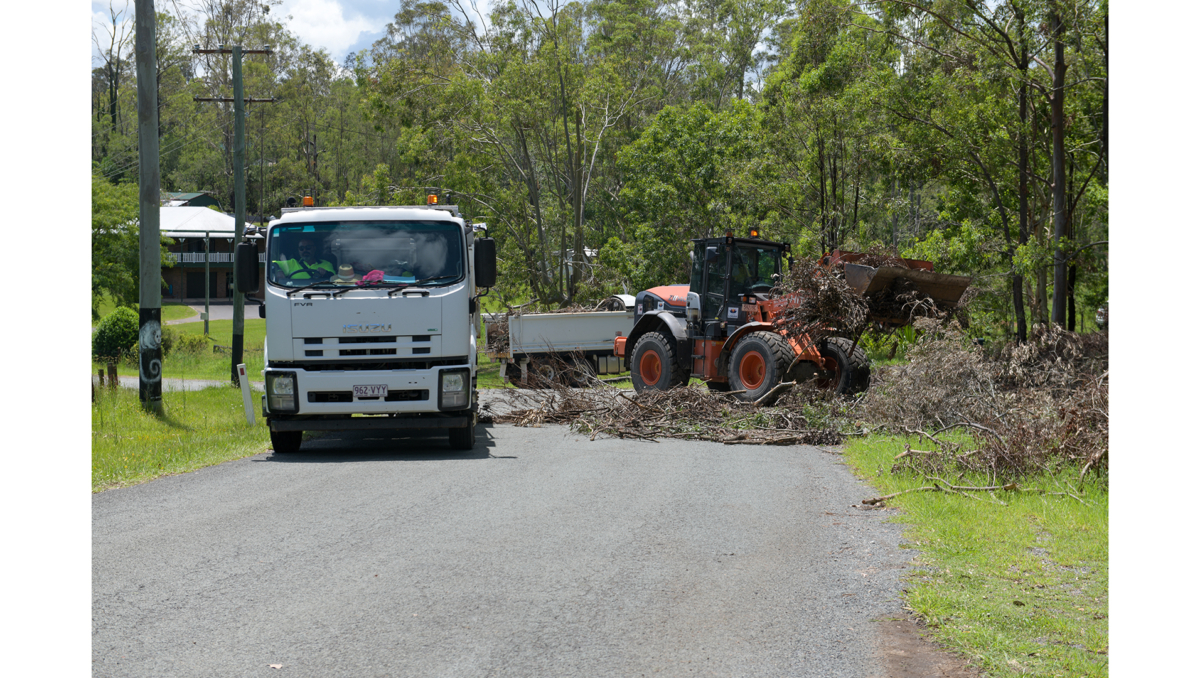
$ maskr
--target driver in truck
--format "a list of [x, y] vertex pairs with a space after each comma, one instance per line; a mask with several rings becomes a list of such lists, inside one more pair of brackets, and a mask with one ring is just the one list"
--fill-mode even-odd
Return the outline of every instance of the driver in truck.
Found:
[[325, 259], [318, 259], [318, 244], [316, 240], [310, 237], [300, 239], [297, 245], [298, 256], [295, 258], [272, 262], [284, 276], [290, 279], [326, 279], [333, 275], [335, 271], [334, 265]]

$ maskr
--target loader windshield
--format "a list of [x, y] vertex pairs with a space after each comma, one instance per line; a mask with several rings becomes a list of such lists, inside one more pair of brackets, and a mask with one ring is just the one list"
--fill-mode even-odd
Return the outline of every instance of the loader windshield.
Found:
[[738, 242], [733, 249], [730, 272], [730, 297], [744, 294], [765, 293], [779, 284], [781, 271], [782, 251], [776, 247], [760, 246]]
[[270, 231], [267, 254], [269, 283], [289, 288], [382, 284], [404, 285], [409, 284], [447, 285], [461, 280], [466, 272], [462, 231], [454, 222], [436, 221], [349, 221], [277, 226]]

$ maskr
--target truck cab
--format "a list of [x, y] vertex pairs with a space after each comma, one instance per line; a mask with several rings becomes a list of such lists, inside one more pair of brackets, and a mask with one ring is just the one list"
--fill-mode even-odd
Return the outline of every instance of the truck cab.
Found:
[[264, 351], [266, 393], [262, 405], [276, 453], [298, 450], [304, 430], [443, 428], [449, 432], [451, 448], [472, 449], [477, 406], [476, 365], [480, 290], [495, 283], [495, 252], [493, 240], [476, 237], [475, 228], [452, 206], [289, 208], [266, 229], [266, 281], [263, 304], [267, 327]]

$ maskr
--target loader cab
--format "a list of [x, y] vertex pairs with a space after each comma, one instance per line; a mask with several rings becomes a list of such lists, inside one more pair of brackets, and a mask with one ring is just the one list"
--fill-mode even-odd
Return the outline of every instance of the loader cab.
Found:
[[698, 295], [699, 311], [696, 334], [707, 339], [717, 339], [728, 335], [730, 331], [748, 322], [746, 308], [769, 298], [771, 290], [777, 287], [783, 275], [783, 254], [791, 250], [789, 245], [752, 238], [735, 238], [729, 233], [723, 238], [693, 239], [692, 267], [688, 290]]

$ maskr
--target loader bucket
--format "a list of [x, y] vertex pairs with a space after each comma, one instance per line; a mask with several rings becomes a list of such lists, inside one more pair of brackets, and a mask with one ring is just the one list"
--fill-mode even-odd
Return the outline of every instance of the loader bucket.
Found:
[[908, 280], [920, 291], [938, 302], [952, 305], [957, 303], [971, 281], [971, 277], [936, 273], [931, 271], [893, 266], [883, 266], [879, 268], [845, 262], [844, 269], [847, 283], [857, 293], [864, 296], [875, 291], [886, 289], [898, 278]]

